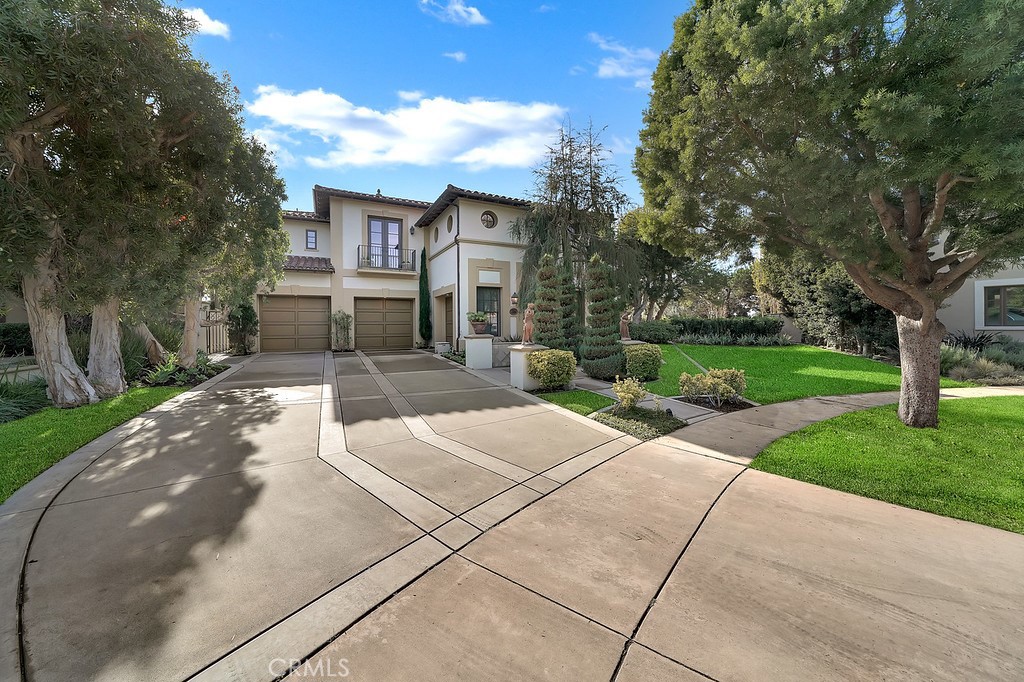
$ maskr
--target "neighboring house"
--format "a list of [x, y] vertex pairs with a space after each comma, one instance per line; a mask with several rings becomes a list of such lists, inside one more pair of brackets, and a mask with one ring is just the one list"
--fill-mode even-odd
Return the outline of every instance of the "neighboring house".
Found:
[[1012, 267], [979, 277], [968, 279], [960, 290], [950, 298], [939, 312], [939, 317], [950, 333], [965, 331], [969, 333], [982, 332], [1001, 333], [1024, 341], [1024, 267]]
[[518, 290], [523, 248], [510, 239], [508, 227], [529, 205], [528, 201], [448, 186], [434, 203], [314, 186], [314, 211], [283, 211], [283, 222], [291, 244], [283, 278], [272, 291], [259, 291], [256, 297], [260, 323], [260, 351], [327, 350], [331, 345], [330, 314], [340, 310], [353, 314], [353, 346], [360, 350], [406, 349], [423, 342], [418, 333], [420, 252], [426, 249], [434, 341], [456, 342], [471, 330], [465, 312], [481, 310], [490, 313], [490, 333], [500, 337], [520, 334], [518, 317], [510, 313], [510, 297]]

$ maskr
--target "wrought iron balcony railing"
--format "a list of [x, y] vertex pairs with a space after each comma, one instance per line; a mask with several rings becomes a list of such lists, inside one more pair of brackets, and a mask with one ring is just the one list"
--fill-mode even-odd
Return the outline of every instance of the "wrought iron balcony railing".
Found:
[[395, 270], [415, 272], [415, 250], [394, 248], [378, 245], [358, 245], [358, 268], [367, 268]]

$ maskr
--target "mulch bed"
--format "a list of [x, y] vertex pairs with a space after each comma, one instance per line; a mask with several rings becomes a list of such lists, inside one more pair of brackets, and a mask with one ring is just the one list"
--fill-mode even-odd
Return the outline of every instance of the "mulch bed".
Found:
[[674, 397], [673, 400], [690, 404], [722, 413], [731, 413], [749, 409], [755, 406], [743, 400], [732, 402], [725, 402], [720, 406], [716, 406], [708, 400], [698, 399], [689, 399], [681, 397]]

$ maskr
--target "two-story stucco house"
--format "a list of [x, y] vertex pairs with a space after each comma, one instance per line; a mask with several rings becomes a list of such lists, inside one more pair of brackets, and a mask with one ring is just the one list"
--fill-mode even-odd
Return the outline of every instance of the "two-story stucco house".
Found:
[[339, 309], [353, 315], [353, 346], [361, 350], [410, 348], [422, 341], [418, 333], [420, 252], [426, 250], [434, 340], [454, 343], [471, 330], [465, 314], [470, 311], [486, 311], [490, 317], [490, 332], [499, 337], [519, 334], [518, 318], [510, 312], [511, 295], [518, 290], [523, 248], [510, 239], [508, 227], [529, 205], [523, 200], [448, 186], [434, 202], [429, 202], [315, 186], [313, 212], [285, 211], [282, 219], [291, 244], [283, 278], [272, 291], [261, 291], [256, 295], [260, 324], [259, 349], [265, 351], [325, 350], [331, 347], [329, 315]]

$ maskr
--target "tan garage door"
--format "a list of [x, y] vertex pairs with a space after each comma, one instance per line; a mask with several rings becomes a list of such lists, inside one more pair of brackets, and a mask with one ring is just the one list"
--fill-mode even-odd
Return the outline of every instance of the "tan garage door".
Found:
[[355, 303], [355, 348], [362, 350], [399, 349], [408, 349], [413, 347], [413, 299], [356, 298]]
[[294, 296], [270, 296], [260, 296], [260, 334], [261, 348], [262, 352], [319, 351], [330, 349], [329, 324], [330, 298], [326, 297]]

